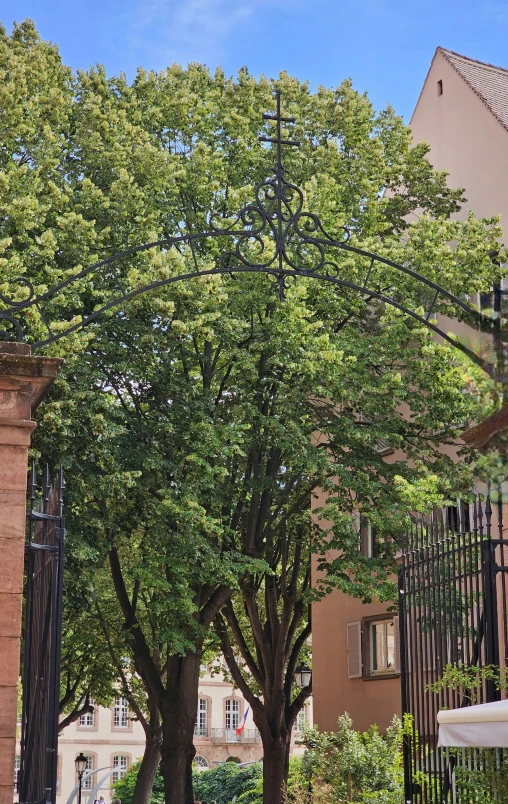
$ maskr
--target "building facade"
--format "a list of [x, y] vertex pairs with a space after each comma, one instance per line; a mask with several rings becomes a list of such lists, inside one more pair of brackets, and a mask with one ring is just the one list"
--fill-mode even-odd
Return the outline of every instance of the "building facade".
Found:
[[[142, 757], [145, 743], [144, 731], [140, 723], [133, 719], [126, 699], [118, 695], [110, 709], [96, 705], [93, 712], [84, 715], [65, 729], [59, 739], [57, 802], [66, 803], [77, 782], [74, 760], [81, 751], [88, 759], [88, 771], [99, 771], [84, 781], [83, 804], [87, 802], [94, 790], [94, 786], [103, 779], [99, 789], [93, 799], [103, 795], [108, 804], [112, 798], [111, 789], [117, 780], [123, 777], [132, 764]], [[198, 711], [194, 739], [196, 750], [195, 765], [198, 770], [209, 769], [230, 758], [243, 762], [259, 761], [263, 754], [259, 731], [255, 727], [248, 704], [236, 688], [220, 675], [204, 675], [200, 682]], [[303, 753], [304, 747], [297, 742], [305, 724], [312, 724], [312, 704], [310, 700], [300, 714], [293, 737], [292, 754]], [[19, 747], [18, 743], [15, 772], [19, 769]], [[246, 720], [241, 733], [236, 732]]]
[[[456, 216], [464, 220], [470, 208], [477, 217], [501, 216], [501, 225], [508, 226], [508, 70], [479, 62], [441, 48], [437, 48], [411, 120], [414, 143], [426, 141], [430, 146], [429, 160], [435, 169], [448, 171], [448, 186], [464, 188], [467, 201]], [[400, 678], [398, 656], [398, 619], [384, 604], [374, 603], [367, 605], [336, 591], [313, 606], [313, 680], [315, 725], [323, 730], [335, 730], [338, 716], [348, 711], [356, 728], [365, 730], [374, 722], [384, 731], [394, 715], [401, 712]], [[449, 321], [449, 330], [467, 338], [473, 347], [478, 344], [479, 335], [457, 322]], [[360, 536], [361, 550], [375, 551], [375, 535], [366, 526]], [[386, 456], [387, 461], [401, 456]]]

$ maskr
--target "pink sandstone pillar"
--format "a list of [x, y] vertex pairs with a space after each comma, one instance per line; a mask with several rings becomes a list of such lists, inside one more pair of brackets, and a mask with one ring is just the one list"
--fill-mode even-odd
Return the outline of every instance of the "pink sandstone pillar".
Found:
[[25, 517], [28, 453], [32, 431], [36, 425], [31, 419], [32, 414], [57, 376], [63, 360], [31, 355], [29, 345], [17, 343], [0, 343], [0, 804], [12, 804], [17, 711], [17, 693], [19, 669], [25, 526]]

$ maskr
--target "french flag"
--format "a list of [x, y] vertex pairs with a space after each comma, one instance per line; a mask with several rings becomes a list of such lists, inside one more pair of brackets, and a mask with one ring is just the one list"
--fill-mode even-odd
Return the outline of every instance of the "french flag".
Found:
[[244, 714], [241, 725], [239, 725], [236, 729], [236, 734], [237, 736], [241, 736], [244, 730], [246, 721], [250, 707], [248, 706]]

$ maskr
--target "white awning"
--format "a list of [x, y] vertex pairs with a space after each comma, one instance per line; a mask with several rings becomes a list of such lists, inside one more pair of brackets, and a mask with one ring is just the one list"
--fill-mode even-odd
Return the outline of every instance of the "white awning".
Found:
[[439, 711], [437, 717], [439, 725], [439, 735], [438, 746], [443, 747], [508, 747], [508, 699], [491, 703], [483, 704], [456, 709]]

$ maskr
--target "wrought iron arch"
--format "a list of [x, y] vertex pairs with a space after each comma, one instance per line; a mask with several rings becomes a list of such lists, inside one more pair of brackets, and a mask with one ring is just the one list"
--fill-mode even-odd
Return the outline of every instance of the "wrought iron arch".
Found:
[[[0, 320], [12, 325], [20, 342], [24, 339], [24, 313], [31, 308], [37, 309], [47, 330], [47, 337], [32, 342], [32, 349], [41, 348], [85, 327], [108, 311], [140, 295], [174, 283], [217, 274], [260, 273], [270, 275], [275, 281], [279, 297], [283, 299], [288, 280], [303, 277], [315, 278], [392, 306], [422, 324], [467, 356], [493, 378], [500, 379], [498, 368], [465, 344], [451, 336], [431, 319], [434, 311], [448, 312], [454, 318], [459, 310], [467, 322], [493, 331], [493, 320], [433, 281], [411, 269], [378, 254], [364, 250], [350, 243], [351, 230], [342, 226], [343, 239], [332, 238], [326, 231], [317, 215], [304, 209], [304, 196], [302, 190], [287, 179], [282, 159], [282, 146], [300, 146], [298, 142], [283, 138], [282, 125], [295, 122], [292, 118], [282, 117], [280, 92], [276, 91], [276, 113], [262, 116], [276, 124], [276, 137], [259, 137], [259, 141], [275, 144], [277, 160], [274, 176], [260, 183], [255, 189], [255, 202], [246, 205], [224, 225], [219, 225], [213, 214], [209, 216], [208, 230], [198, 233], [182, 234], [130, 247], [94, 263], [37, 296], [32, 280], [22, 277], [13, 281], [26, 288], [27, 294], [21, 302], [0, 292], [0, 300], [6, 307], [0, 311]], [[232, 245], [220, 254], [213, 268], [193, 271], [176, 275], [128, 290], [123, 285], [114, 268], [114, 264], [124, 258], [155, 248], [167, 249], [180, 246], [193, 246], [211, 239], [228, 238]], [[46, 310], [52, 300], [69, 286], [74, 285], [87, 277], [100, 278], [102, 270], [111, 268], [115, 289], [99, 308], [83, 315], [80, 320], [54, 330]], [[382, 266], [414, 282], [427, 294], [425, 312], [410, 308], [396, 292], [373, 283], [378, 266]], [[353, 254], [365, 260], [365, 272], [361, 282], [341, 278], [338, 254]], [[328, 255], [331, 249], [335, 249], [333, 258]], [[0, 331], [0, 339], [6, 335], [6, 331]]]

